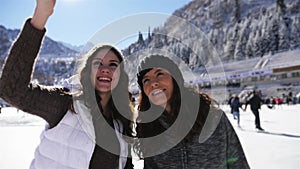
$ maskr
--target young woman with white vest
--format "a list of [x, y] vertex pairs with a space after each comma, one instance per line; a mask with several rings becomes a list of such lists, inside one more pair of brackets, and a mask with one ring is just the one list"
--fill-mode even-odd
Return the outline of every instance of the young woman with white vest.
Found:
[[15, 107], [31, 114], [36, 115], [44, 119], [47, 123], [45, 130], [41, 133], [41, 140], [35, 152], [34, 158], [31, 164], [30, 168], [35, 169], [55, 168], [60, 169], [69, 169], [100, 168], [105, 169], [120, 168], [133, 168], [131, 161], [128, 141], [131, 135], [131, 124], [132, 106], [129, 99], [128, 84], [128, 76], [124, 70], [123, 57], [120, 51], [110, 44], [95, 46], [83, 59], [82, 66], [79, 70], [79, 79], [81, 84], [81, 88], [79, 92], [73, 93], [62, 87], [46, 86], [30, 83], [34, 68], [34, 64], [39, 52], [46, 31], [45, 26], [48, 18], [52, 15], [55, 4], [55, 0], [38, 0], [33, 17], [27, 20], [22, 30], [16, 40], [12, 45], [3, 69], [0, 84], [0, 96], [8, 103]]

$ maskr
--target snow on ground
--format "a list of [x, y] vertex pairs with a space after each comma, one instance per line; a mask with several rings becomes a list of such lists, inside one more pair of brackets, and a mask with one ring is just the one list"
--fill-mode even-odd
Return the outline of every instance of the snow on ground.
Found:
[[251, 111], [249, 107], [246, 112], [240, 110], [240, 120], [241, 128], [237, 127], [237, 122], [229, 111], [230, 110], [228, 106], [223, 106], [222, 108], [226, 113], [228, 117], [236, 131], [239, 137], [243, 147], [250, 166], [251, 168], [256, 169], [299, 169], [300, 167], [300, 104], [296, 105], [283, 105], [274, 109], [269, 109], [265, 104], [260, 111], [261, 126], [265, 129], [265, 132], [257, 132], [255, 129], [254, 116]]
[[25, 113], [21, 111], [18, 111], [14, 108], [8, 107], [10, 108], [2, 108], [0, 116], [0, 169], [24, 169], [29, 168], [30, 163], [33, 158], [35, 149], [39, 142], [39, 137], [42, 130], [44, 129], [45, 123], [43, 120], [38, 117]]
[[[261, 120], [261, 124], [265, 131], [266, 132], [258, 132], [255, 130], [254, 117], [249, 108], [245, 112], [241, 110], [240, 114], [241, 122], [241, 128], [237, 128], [237, 123], [229, 112], [229, 106], [220, 106], [224, 111], [233, 125], [240, 139], [250, 166], [253, 169], [300, 169], [300, 105], [283, 105], [274, 109], [268, 109], [264, 104], [260, 110]], [[39, 136], [44, 127], [45, 122], [38, 117], [26, 114], [13, 108], [3, 108], [0, 117], [0, 169], [24, 169], [28, 168], [33, 157], [34, 151], [39, 142]]]

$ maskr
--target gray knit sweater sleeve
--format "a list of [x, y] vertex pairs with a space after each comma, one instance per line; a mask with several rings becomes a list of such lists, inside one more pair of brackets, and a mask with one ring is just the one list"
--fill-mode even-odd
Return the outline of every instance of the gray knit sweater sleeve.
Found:
[[49, 123], [50, 127], [54, 127], [62, 118], [65, 114], [70, 106], [72, 99], [70, 95], [65, 92], [63, 88], [53, 87], [47, 87], [30, 83], [35, 61], [38, 55], [44, 35], [47, 30], [39, 30], [33, 27], [28, 18], [21, 32], [12, 46], [9, 53], [2, 71], [0, 82], [0, 97], [13, 106], [18, 108], [24, 111], [41, 117]]
[[[194, 135], [192, 139], [187, 141], [182, 141], [178, 144], [169, 150], [161, 154], [156, 155], [151, 157], [147, 157], [144, 159], [145, 169], [248, 169], [250, 168], [245, 155], [241, 144], [238, 137], [235, 132], [233, 128], [223, 111], [219, 110], [214, 112], [208, 122], [209, 124], [206, 129], [202, 129], [201, 133], [206, 132], [202, 130], [209, 130], [204, 134], [205, 139], [199, 140], [199, 135]], [[210, 121], [214, 119], [214, 122]]]

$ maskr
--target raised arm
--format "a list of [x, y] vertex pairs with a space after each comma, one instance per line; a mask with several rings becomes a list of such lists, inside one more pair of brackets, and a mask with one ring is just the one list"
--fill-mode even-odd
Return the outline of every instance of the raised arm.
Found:
[[[53, 0], [38, 0], [36, 9], [33, 18], [27, 20], [21, 32], [16, 40], [12, 45], [5, 63], [0, 80], [0, 96], [8, 103], [26, 112], [40, 116], [48, 122], [51, 127], [55, 126], [62, 118], [69, 107], [72, 100], [70, 95], [67, 94], [62, 88], [50, 87], [45, 87], [37, 85], [34, 85], [30, 83], [35, 61], [41, 46], [42, 40], [46, 31], [44, 27], [40, 30], [41, 26], [44, 26], [49, 16], [52, 14], [55, 1]], [[42, 12], [47, 4], [48, 3], [52, 5], [47, 12]]]
[[36, 6], [33, 17], [32, 18], [31, 23], [36, 29], [43, 30], [48, 19], [53, 13], [56, 0], [37, 0], [36, 2]]

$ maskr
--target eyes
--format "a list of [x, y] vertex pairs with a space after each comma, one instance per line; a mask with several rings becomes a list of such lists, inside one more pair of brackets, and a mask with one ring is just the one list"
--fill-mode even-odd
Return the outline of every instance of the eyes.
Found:
[[143, 85], [147, 85], [150, 84], [151, 79], [159, 80], [164, 79], [164, 78], [166, 74], [165, 72], [156, 72], [152, 77], [148, 76], [145, 76], [142, 81]]
[[103, 68], [106, 67], [111, 70], [116, 70], [118, 68], [119, 64], [118, 62], [114, 61], [113, 61], [109, 63], [108, 64], [108, 65], [103, 64], [101, 60], [93, 60], [92, 63], [92, 67], [95, 69]]

